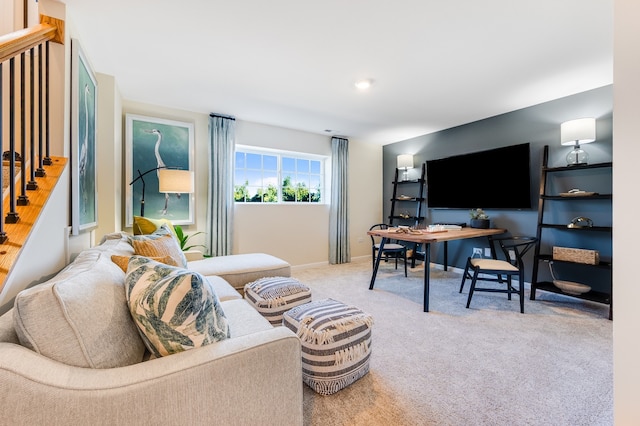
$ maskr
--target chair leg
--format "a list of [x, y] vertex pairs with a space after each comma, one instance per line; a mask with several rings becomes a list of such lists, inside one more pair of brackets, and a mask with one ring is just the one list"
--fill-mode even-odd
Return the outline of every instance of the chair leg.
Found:
[[520, 312], [524, 314], [524, 275], [521, 270], [521, 272], [519, 275], [519, 286], [520, 306]]
[[404, 272], [406, 278], [407, 276], [407, 251], [405, 250], [403, 251], [404, 263]]
[[460, 288], [459, 293], [463, 293], [462, 292], [466, 279], [467, 278], [470, 265], [469, 261], [468, 259], [463, 274], [463, 275]]
[[475, 289], [476, 283], [478, 276], [478, 271], [476, 268], [474, 271], [468, 297], [466, 308], [469, 308], [472, 297]]
[[513, 290], [512, 283], [512, 277], [511, 275], [507, 275], [507, 279], [506, 281], [508, 293], [508, 300], [512, 300], [512, 294]]

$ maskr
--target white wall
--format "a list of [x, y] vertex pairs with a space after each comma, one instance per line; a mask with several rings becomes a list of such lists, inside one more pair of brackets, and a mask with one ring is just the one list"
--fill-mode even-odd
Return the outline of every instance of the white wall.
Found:
[[636, 262], [638, 255], [637, 244], [640, 239], [640, 228], [638, 224], [638, 190], [637, 185], [640, 180], [640, 171], [638, 164], [640, 153], [638, 117], [640, 108], [640, 63], [639, 59], [640, 45], [640, 33], [638, 25], [640, 18], [640, 3], [623, 0], [614, 0], [614, 124], [613, 133], [614, 147], [613, 154], [614, 218], [613, 249], [615, 262], [613, 270], [614, 318], [613, 327], [614, 347], [614, 418], [616, 425], [640, 425], [640, 405], [637, 400], [640, 393], [640, 369], [638, 365], [640, 358], [640, 286], [638, 282]]
[[98, 243], [103, 235], [121, 230], [123, 221], [123, 166], [124, 162], [123, 149], [123, 140], [122, 107], [119, 91], [114, 77], [96, 72], [96, 77], [99, 90], [98, 102], [97, 137], [96, 151], [98, 160], [96, 164], [98, 177], [97, 181], [98, 201], [98, 226], [94, 232]]

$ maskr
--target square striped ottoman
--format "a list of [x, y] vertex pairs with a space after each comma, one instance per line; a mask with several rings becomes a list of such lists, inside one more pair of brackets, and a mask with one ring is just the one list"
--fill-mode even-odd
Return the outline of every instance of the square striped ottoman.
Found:
[[283, 324], [297, 334], [301, 340], [302, 352], [303, 382], [321, 395], [330, 395], [346, 387], [368, 373], [371, 350], [371, 331], [373, 323], [372, 316], [353, 306], [349, 306], [332, 299], [324, 299], [297, 306], [284, 313]]
[[244, 290], [244, 298], [249, 303], [264, 317], [274, 326], [278, 326], [282, 325], [283, 313], [288, 310], [296, 306], [307, 303], [311, 301], [311, 292], [309, 288], [294, 278], [286, 277], [265, 277], [245, 285]]

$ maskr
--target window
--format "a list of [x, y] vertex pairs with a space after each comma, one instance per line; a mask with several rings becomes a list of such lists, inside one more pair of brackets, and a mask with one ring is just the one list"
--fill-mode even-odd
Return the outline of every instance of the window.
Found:
[[304, 154], [237, 146], [235, 154], [234, 198], [236, 202], [249, 203], [324, 203], [325, 185], [325, 157]]

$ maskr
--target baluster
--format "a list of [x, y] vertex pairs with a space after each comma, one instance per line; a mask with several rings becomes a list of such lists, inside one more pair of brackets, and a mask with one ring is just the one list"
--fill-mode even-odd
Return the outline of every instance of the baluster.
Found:
[[9, 162], [9, 172], [8, 176], [9, 180], [8, 184], [10, 191], [10, 207], [6, 217], [5, 218], [5, 223], [17, 223], [19, 220], [19, 216], [16, 210], [15, 185], [14, 183], [15, 167], [15, 83], [15, 58], [12, 57], [9, 61], [10, 72], [9, 73], [10, 87], [9, 106], [10, 104], [9, 119], [9, 151], [10, 155]]
[[46, 155], [43, 161], [43, 165], [52, 165], [52, 161], [50, 157], [50, 114], [49, 115], [50, 107], [50, 102], [49, 98], [50, 90], [49, 91], [50, 83], [50, 62], [49, 49], [50, 43], [47, 39], [45, 46], [46, 46], [46, 91], [45, 89], [46, 97], [46, 141], [45, 145], [46, 149]]
[[26, 194], [26, 173], [25, 162], [26, 140], [26, 106], [25, 73], [25, 54], [24, 52], [20, 54], [20, 153], [11, 152], [12, 157], [19, 157], [15, 160], [20, 160], [20, 194], [17, 199], [17, 205], [21, 206], [25, 206], [29, 204], [29, 200]]
[[[4, 85], [3, 84], [3, 64], [4, 63], [0, 62], [0, 147], [3, 146], [3, 117], [4, 119], [3, 110], [3, 103], [2, 101], [4, 93], [3, 92]], [[0, 244], [5, 242], [8, 238], [4, 229], [4, 222], [0, 220]], [[0, 202], [0, 218], [4, 215], [4, 198], [3, 196]], [[5, 173], [0, 173], [0, 188], [4, 188], [3, 179], [3, 174]], [[3, 168], [4, 170], [4, 163]]]
[[[27, 184], [27, 190], [36, 190], [38, 186], [35, 180], [35, 141], [34, 137], [35, 131], [35, 88], [35, 48], [31, 48], [30, 51], [31, 56], [30, 57], [30, 148], [29, 152], [30, 170], [30, 179]], [[23, 152], [23, 160], [24, 162], [26, 157]]]
[[38, 44], [38, 77], [39, 81], [38, 100], [38, 106], [39, 110], [38, 117], [38, 167], [35, 175], [38, 177], [44, 177], [46, 174], [43, 165], [43, 114], [44, 116], [42, 96], [43, 98], [43, 53], [42, 44]]

